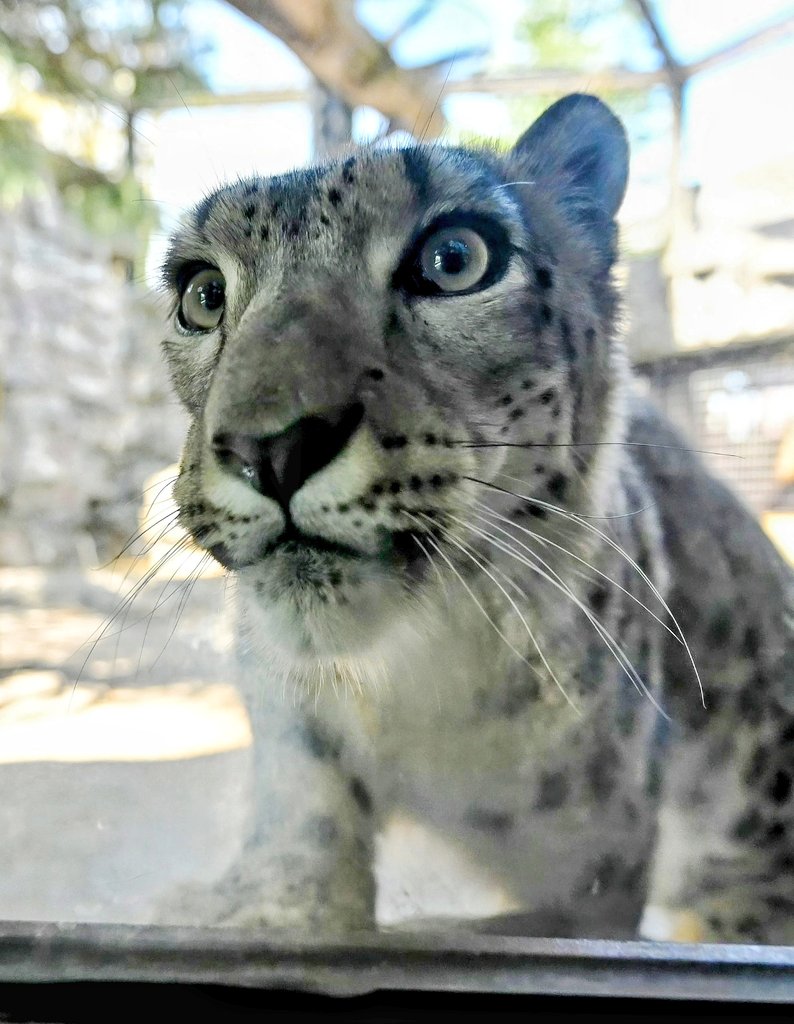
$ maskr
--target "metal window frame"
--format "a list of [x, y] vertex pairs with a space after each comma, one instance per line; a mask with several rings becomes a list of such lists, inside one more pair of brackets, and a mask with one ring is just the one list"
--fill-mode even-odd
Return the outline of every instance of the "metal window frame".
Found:
[[601, 940], [568, 940], [439, 933], [422, 934], [369, 933], [343, 938], [311, 938], [290, 933], [259, 932], [230, 928], [182, 928], [126, 925], [31, 922], [1, 922], [0, 927], [0, 983], [99, 982], [205, 984], [352, 996], [387, 990], [400, 992], [477, 993], [763, 1003], [794, 1003], [794, 947], [747, 945], [707, 945]]

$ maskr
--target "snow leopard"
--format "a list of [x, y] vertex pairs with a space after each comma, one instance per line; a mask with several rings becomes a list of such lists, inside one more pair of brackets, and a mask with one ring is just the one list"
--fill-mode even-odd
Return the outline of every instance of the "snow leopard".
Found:
[[163, 280], [171, 305], [164, 355], [190, 422], [175, 492], [181, 525], [234, 579], [242, 679], [253, 736], [253, 786], [247, 834], [236, 862], [196, 903], [194, 921], [339, 934], [378, 928], [375, 846], [384, 823], [396, 810], [427, 823], [499, 883], [513, 908], [480, 926], [546, 937], [636, 937], [655, 870], [656, 901], [696, 919], [703, 940], [794, 943], [794, 674], [791, 572], [746, 509], [634, 385], [621, 335], [616, 216], [628, 181], [628, 144], [622, 122], [596, 97], [576, 93], [555, 103], [507, 150], [424, 143], [361, 147], [335, 160], [271, 177], [249, 177], [216, 189], [182, 217], [164, 262]]

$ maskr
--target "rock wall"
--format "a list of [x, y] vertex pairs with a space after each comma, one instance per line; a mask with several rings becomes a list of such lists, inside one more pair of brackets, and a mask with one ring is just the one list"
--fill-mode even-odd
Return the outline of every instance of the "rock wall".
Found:
[[94, 563], [112, 556], [135, 529], [142, 482], [150, 474], [177, 459], [186, 422], [171, 394], [159, 350], [161, 309], [153, 296], [124, 282], [109, 251], [71, 222], [54, 203], [37, 203], [0, 214], [0, 565]]

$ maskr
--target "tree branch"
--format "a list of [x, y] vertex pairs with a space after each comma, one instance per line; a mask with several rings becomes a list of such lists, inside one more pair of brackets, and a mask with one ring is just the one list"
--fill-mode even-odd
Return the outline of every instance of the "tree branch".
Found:
[[436, 137], [444, 131], [447, 123], [440, 111], [433, 86], [419, 76], [412, 76], [396, 64], [385, 46], [373, 38], [357, 20], [351, 0], [302, 0], [298, 5], [291, 0], [227, 0], [236, 8], [285, 42], [324, 86], [337, 95], [349, 106], [371, 106], [409, 131], [420, 131], [425, 137]]

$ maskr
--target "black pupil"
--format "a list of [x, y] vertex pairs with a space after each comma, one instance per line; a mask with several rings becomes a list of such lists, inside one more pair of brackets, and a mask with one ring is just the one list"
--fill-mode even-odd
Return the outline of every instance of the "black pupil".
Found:
[[224, 301], [224, 286], [217, 280], [203, 284], [197, 288], [197, 292], [200, 304], [206, 310], [211, 312], [216, 310], [222, 306]]
[[470, 250], [467, 244], [460, 239], [451, 239], [442, 243], [433, 252], [433, 266], [436, 271], [448, 275], [454, 275], [459, 274], [468, 267], [470, 259]]

